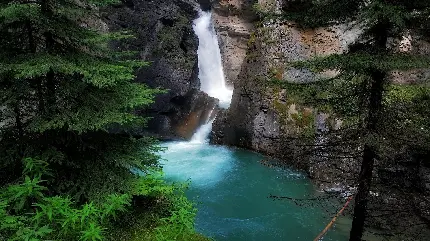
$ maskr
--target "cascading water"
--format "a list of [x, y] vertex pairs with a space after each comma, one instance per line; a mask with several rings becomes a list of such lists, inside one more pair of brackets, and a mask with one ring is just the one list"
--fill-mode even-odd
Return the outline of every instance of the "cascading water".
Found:
[[[294, 171], [262, 166], [259, 162], [267, 157], [252, 152], [219, 146], [210, 145], [207, 140], [212, 127], [213, 119], [213, 114], [209, 113], [207, 123], [201, 126], [189, 142], [171, 142], [162, 144], [169, 149], [160, 155], [165, 161], [163, 168], [167, 179], [173, 181], [182, 181], [191, 180], [191, 185], [186, 195], [198, 203], [198, 212], [196, 218], [196, 227], [198, 231], [217, 240], [236, 241], [263, 240], [267, 241], [288, 240], [311, 240], [317, 235], [331, 217], [326, 217], [321, 209], [314, 207], [302, 208], [290, 202], [272, 200], [267, 197], [271, 194], [278, 195], [287, 195], [299, 198], [303, 198], [314, 194], [314, 188], [308, 179], [303, 175]], [[216, 34], [212, 24], [211, 13], [202, 11], [197, 19], [193, 23], [194, 30], [199, 39], [198, 57], [199, 77], [201, 84], [201, 90], [218, 99], [222, 108], [229, 108], [232, 92], [226, 85], [223, 72], [220, 52]], [[331, 233], [323, 240], [340, 241], [347, 240], [346, 236]], [[337, 229], [344, 227], [338, 223]]]
[[201, 90], [205, 92], [210, 96], [219, 99], [220, 103], [220, 107], [228, 108], [230, 104], [232, 96], [232, 90], [226, 86], [222, 65], [222, 61], [217, 36], [214, 27], [212, 23], [211, 12], [205, 12], [201, 11], [198, 18], [193, 22], [193, 28], [199, 40], [198, 55], [199, 78], [201, 85]]
[[[214, 27], [212, 23], [211, 12], [200, 11], [199, 16], [193, 23], [193, 28], [199, 40], [198, 55], [199, 78], [201, 85], [200, 89], [210, 96], [218, 99], [220, 108], [228, 108], [231, 102], [232, 94], [232, 90], [226, 86], [226, 84], [222, 66], [222, 61], [217, 36]], [[206, 143], [212, 128], [213, 120], [209, 119], [206, 124], [202, 125], [196, 132], [191, 139], [191, 143]], [[212, 116], [210, 113], [209, 118]]]
[[208, 141], [208, 137], [212, 129], [212, 124], [213, 126], [214, 119], [213, 119], [211, 120], [210, 120], [205, 124], [198, 128], [196, 132], [193, 135], [190, 141], [192, 143], [194, 143], [207, 144], [209, 140]]

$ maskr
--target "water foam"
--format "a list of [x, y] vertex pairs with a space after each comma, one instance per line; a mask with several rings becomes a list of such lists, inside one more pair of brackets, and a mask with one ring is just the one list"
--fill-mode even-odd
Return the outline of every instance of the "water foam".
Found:
[[207, 188], [218, 184], [233, 167], [232, 153], [228, 148], [210, 145], [203, 143], [189, 141], [191, 142], [174, 142], [162, 144], [163, 146], [168, 148], [165, 152], [161, 153], [161, 157], [168, 161], [163, 161], [163, 171], [170, 180], [181, 181], [191, 180], [193, 186], [200, 188]]
[[199, 77], [201, 85], [200, 89], [212, 97], [219, 99], [220, 103], [218, 104], [223, 108], [227, 108], [230, 106], [233, 90], [227, 87], [222, 66], [222, 62], [218, 40], [212, 21], [211, 12], [200, 11], [199, 16], [193, 23], [193, 28], [199, 40], [198, 53], [198, 57]]
[[[212, 129], [212, 125], [214, 121], [213, 114], [214, 108], [208, 115], [208, 119], [206, 123], [199, 127], [189, 142], [175, 142], [166, 144], [167, 151], [160, 155], [165, 159], [169, 160], [163, 167], [165, 172], [168, 177], [180, 180], [189, 178], [193, 181], [193, 185], [198, 186], [205, 186], [214, 185], [222, 180], [222, 178], [232, 167], [232, 152], [226, 148], [216, 147], [209, 145], [209, 135]], [[201, 84], [200, 89], [210, 96], [218, 99], [220, 108], [228, 108], [230, 104], [232, 96], [232, 90], [227, 87], [225, 82], [220, 51], [217, 36], [212, 23], [211, 12], [200, 11], [199, 16], [193, 23], [193, 28], [199, 40], [198, 55], [199, 78]]]
[[213, 121], [215, 120], [210, 120], [210, 121], [203, 125], [199, 127], [192, 137], [190, 141], [192, 143], [199, 143], [203, 144], [206, 143], [206, 145], [209, 141], [208, 137], [212, 129]]

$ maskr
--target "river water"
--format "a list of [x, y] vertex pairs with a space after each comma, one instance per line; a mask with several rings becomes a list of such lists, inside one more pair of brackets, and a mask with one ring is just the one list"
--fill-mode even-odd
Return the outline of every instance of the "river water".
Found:
[[[173, 142], [163, 144], [169, 149], [161, 155], [165, 160], [164, 169], [167, 178], [172, 181], [191, 181], [187, 196], [197, 203], [198, 211], [196, 221], [196, 227], [198, 231], [217, 240], [240, 241], [254, 241], [297, 240], [312, 241], [331, 219], [336, 210], [342, 205], [332, 200], [323, 199], [314, 201], [300, 201], [296, 203], [290, 200], [277, 200], [269, 197], [271, 195], [286, 196], [297, 198], [313, 197], [318, 195], [309, 179], [297, 171], [265, 166], [260, 163], [264, 156], [245, 150], [210, 145], [206, 143], [188, 142]], [[330, 231], [324, 240], [342, 241], [348, 239], [349, 224], [340, 219], [335, 227]]]
[[[173, 182], [191, 180], [190, 187], [186, 194], [191, 199], [197, 203], [198, 212], [196, 219], [196, 227], [198, 231], [217, 240], [240, 241], [293, 241], [297, 240], [312, 241], [331, 219], [334, 214], [342, 205], [333, 200], [321, 199], [310, 201], [277, 200], [269, 197], [273, 195], [278, 196], [287, 196], [298, 199], [313, 197], [320, 195], [306, 176], [297, 171], [262, 165], [259, 161], [268, 159], [260, 154], [244, 150], [211, 145], [208, 142], [213, 120], [208, 120], [206, 124], [202, 125], [188, 142], [172, 142], [162, 144], [168, 149], [162, 154], [164, 169], [167, 179]], [[217, 37], [213, 26], [210, 12], [201, 12], [199, 17], [193, 23], [194, 30], [199, 39], [198, 59], [201, 90], [220, 100], [220, 107], [228, 108], [231, 102], [232, 90], [226, 87]], [[341, 219], [323, 240], [339, 241], [348, 240], [349, 224]]]

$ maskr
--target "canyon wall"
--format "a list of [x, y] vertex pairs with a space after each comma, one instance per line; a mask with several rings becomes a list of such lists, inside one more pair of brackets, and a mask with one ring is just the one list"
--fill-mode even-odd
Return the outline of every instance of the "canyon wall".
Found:
[[[351, 29], [344, 25], [313, 29], [303, 29], [290, 22], [275, 20], [257, 20], [252, 8], [253, 4], [258, 3], [258, 11], [266, 11], [279, 12], [284, 5], [282, 0], [260, 0], [256, 1], [234, 0], [220, 0], [215, 2], [213, 8], [215, 25], [218, 31], [225, 74], [228, 80], [234, 87], [233, 99], [230, 108], [220, 113], [215, 121], [211, 139], [212, 143], [243, 147], [276, 157], [285, 164], [305, 170], [320, 188], [328, 192], [354, 192], [355, 181], [359, 170], [359, 160], [355, 158], [301, 158], [303, 149], [299, 146], [316, 143], [303, 143], [303, 140], [298, 138], [298, 133], [322, 131], [329, 125], [334, 128], [340, 123], [336, 121], [327, 121], [328, 116], [323, 113], [316, 113], [313, 109], [296, 104], [287, 90], [270, 84], [270, 80], [301, 82], [315, 81], [320, 76], [310, 71], [293, 69], [287, 65], [294, 61], [298, 61], [345, 51], [348, 45], [355, 40], [360, 33], [359, 28]], [[417, 166], [410, 157], [399, 157], [399, 163], [377, 166], [374, 177], [380, 185], [374, 187], [370, 207], [374, 210], [388, 207], [399, 211], [393, 220], [402, 220], [406, 223], [417, 223], [424, 219], [430, 220], [430, 204], [422, 200], [430, 195], [430, 169], [426, 166]], [[428, 78], [429, 70], [414, 70], [406, 72], [394, 72], [391, 76], [394, 81], [401, 84], [412, 83]], [[393, 41], [399, 47], [399, 51], [416, 51], [424, 54], [429, 52], [428, 43], [401, 40], [400, 43]], [[383, 213], [378, 213], [382, 216], [367, 219], [373, 226], [382, 229], [391, 229], [399, 224], [383, 217]], [[405, 196], [398, 188], [422, 188], [423, 192], [419, 191]], [[401, 211], [408, 208], [415, 209], [416, 214], [405, 217]], [[320, 75], [331, 76], [336, 72], [328, 71]]]
[[200, 83], [198, 77], [197, 55], [198, 41], [192, 29], [192, 21], [198, 16], [199, 4], [193, 0], [174, 0], [170, 1], [158, 0], [127, 0], [122, 3], [105, 10], [103, 16], [111, 31], [131, 30], [135, 34], [135, 38], [115, 44], [114, 48], [136, 51], [139, 59], [148, 62], [149, 66], [142, 68], [138, 71], [136, 81], [143, 83], [151, 87], [165, 89], [166, 93], [157, 96], [154, 103], [148, 109], [137, 111], [143, 115], [151, 117], [146, 128], [138, 128], [132, 134], [150, 134], [162, 139], [189, 139], [194, 132], [206, 119], [208, 113], [217, 104], [217, 100], [210, 97], [200, 91]]
[[[313, 57], [342, 52], [358, 33], [357, 29], [346, 31], [347, 26], [339, 26], [309, 30], [299, 28], [293, 23], [273, 20], [263, 21], [257, 21], [253, 7], [256, 1], [229, 0], [216, 2], [213, 9], [215, 23], [218, 30], [226, 77], [234, 86], [234, 93], [230, 109], [220, 114], [215, 122], [212, 138], [212, 143], [231, 145], [248, 148], [286, 160], [292, 165], [298, 166], [319, 178], [323, 176], [312, 171], [321, 169], [311, 165], [310, 161], [292, 157], [299, 152], [297, 134], [307, 128], [315, 122], [312, 109], [299, 106], [289, 100], [287, 90], [269, 85], [270, 80], [275, 79], [302, 82], [314, 81], [317, 76], [309, 71], [286, 68], [289, 62], [309, 59]], [[263, 10], [279, 11], [282, 6], [282, 1], [265, 1], [259, 0], [258, 5]]]
[[[300, 146], [315, 143], [305, 143], [297, 137], [299, 133], [325, 130], [328, 116], [323, 113], [315, 113], [314, 109], [298, 105], [287, 90], [270, 84], [270, 80], [305, 82], [314, 81], [320, 76], [310, 71], [289, 68], [288, 64], [292, 62], [344, 51], [361, 31], [343, 25], [314, 29], [303, 29], [290, 22], [275, 20], [267, 20], [261, 21], [258, 17], [258, 11], [280, 12], [285, 2], [281, 0], [126, 0], [121, 4], [105, 10], [104, 19], [110, 30], [133, 30], [137, 37], [121, 44], [117, 43], [112, 47], [137, 51], [139, 59], [149, 62], [149, 66], [139, 69], [136, 81], [144, 83], [151, 87], [167, 89], [166, 93], [158, 96], [154, 104], [148, 109], [138, 111], [143, 115], [152, 117], [147, 127], [135, 130], [133, 134], [151, 134], [163, 139], [188, 139], [202, 123], [206, 121], [207, 116], [216, 105], [218, 101], [201, 92], [198, 77], [197, 55], [198, 41], [192, 29], [192, 22], [198, 15], [198, 1], [202, 4], [204, 10], [212, 9], [214, 24], [217, 31], [226, 80], [229, 85], [234, 86], [233, 98], [229, 109], [220, 110], [214, 123], [211, 138], [212, 143], [242, 147], [273, 156], [287, 164], [305, 170], [325, 191], [346, 192], [354, 183], [359, 167], [356, 159], [300, 158], [303, 150]], [[375, 174], [381, 182], [407, 187], [420, 182], [426, 191], [430, 191], [430, 167], [423, 166], [416, 169], [405, 167], [414, 161], [410, 161], [401, 165], [378, 169]], [[373, 195], [372, 207], [377, 209], [385, 205], [401, 210], [408, 205], [414, 204], [422, 214], [409, 217], [408, 222], [417, 222], [425, 216], [430, 220], [429, 204], [419, 204], [420, 195], [413, 196], [413, 202], [388, 190], [379, 189], [379, 193]], [[398, 83], [413, 83], [420, 79], [428, 79], [429, 71], [416, 70], [412, 71], [392, 73], [393, 80]], [[427, 43], [413, 44], [408, 35], [400, 46], [400, 51], [408, 51], [412, 49], [421, 53], [428, 53], [430, 48]], [[384, 219], [374, 220], [381, 228], [389, 228], [394, 225]], [[410, 172], [418, 173], [416, 180], [407, 180], [411, 176], [415, 176]], [[336, 72], [326, 72], [321, 75], [332, 75]]]
[[[276, 20], [259, 20], [256, 15], [263, 11], [280, 12], [285, 5], [283, 0], [220, 0], [213, 3], [213, 17], [218, 33], [226, 78], [234, 87], [233, 99], [229, 109], [220, 113], [215, 121], [211, 139], [212, 143], [237, 146], [258, 151], [278, 158], [293, 166], [303, 169], [313, 178], [327, 182], [333, 187], [350, 185], [359, 170], [356, 159], [318, 159], [300, 158], [302, 150], [299, 146], [313, 143], [304, 143], [297, 138], [299, 133], [320, 131], [326, 128], [328, 123], [335, 128], [340, 121], [328, 120], [328, 116], [294, 102], [287, 90], [270, 84], [270, 80], [301, 82], [313, 81], [321, 75], [330, 76], [337, 73], [328, 71], [318, 75], [310, 71], [293, 69], [287, 65], [291, 62], [310, 59], [317, 56], [323, 56], [335, 53], [342, 53], [360, 35], [360, 29], [342, 25], [313, 29], [303, 29], [291, 22]], [[428, 43], [422, 40], [416, 41], [409, 34], [400, 40], [391, 40], [391, 44], [400, 51], [414, 51], [415, 53], [428, 54], [430, 48]], [[402, 84], [412, 83], [429, 78], [429, 70], [415, 70], [406, 72], [392, 72], [392, 81]], [[430, 178], [424, 178], [424, 183], [430, 183]], [[338, 170], [343, 170], [341, 176]], [[328, 184], [322, 184], [324, 189]]]

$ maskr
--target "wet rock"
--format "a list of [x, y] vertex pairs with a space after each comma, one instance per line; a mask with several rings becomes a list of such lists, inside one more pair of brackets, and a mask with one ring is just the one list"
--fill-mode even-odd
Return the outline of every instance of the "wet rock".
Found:
[[230, 1], [215, 1], [213, 4], [212, 15], [217, 33], [223, 62], [223, 67], [227, 83], [233, 85], [237, 79], [240, 72], [246, 56], [248, 42], [254, 27], [252, 22], [256, 17], [252, 10], [252, 5], [253, 1], [247, 1], [234, 0]]
[[[318, 76], [309, 70], [287, 68], [286, 63], [344, 51], [348, 43], [352, 41], [357, 33], [356, 30], [345, 31], [347, 26], [335, 26], [331, 28], [309, 29], [302, 29], [290, 22], [270, 20], [264, 21], [257, 27], [254, 23], [255, 15], [250, 14], [248, 10], [255, 1], [233, 0], [220, 2], [214, 5], [214, 14], [215, 24], [218, 31], [225, 75], [234, 85], [234, 91], [231, 106], [214, 124], [213, 135], [213, 143], [240, 146], [285, 159], [290, 164], [309, 170], [312, 165], [309, 161], [291, 157], [299, 155], [300, 151], [298, 139], [298, 133], [305, 131], [312, 131], [306, 126], [311, 126], [315, 123], [312, 118], [313, 110], [295, 104], [289, 100], [288, 91], [277, 87], [271, 86], [269, 82], [274, 79], [285, 81], [306, 82], [315, 80]], [[257, 1], [262, 8], [278, 11], [283, 5], [283, 0], [265, 1]], [[333, 76], [336, 72], [328, 72], [323, 74]]]
[[197, 127], [196, 123], [202, 122], [199, 118], [216, 104], [217, 100], [209, 97], [199, 90], [200, 84], [198, 77], [197, 55], [198, 41], [192, 29], [192, 21], [197, 17], [199, 9], [198, 1], [190, 0], [174, 0], [170, 1], [158, 0], [128, 0], [116, 6], [105, 10], [104, 17], [111, 31], [126, 30], [132, 30], [137, 38], [114, 44], [114, 48], [136, 51], [138, 58], [151, 64], [138, 70], [136, 81], [146, 84], [151, 87], [166, 89], [168, 93], [157, 95], [155, 103], [145, 110], [138, 110], [138, 113], [152, 118], [149, 122], [147, 128], [136, 129], [134, 134], [152, 134], [165, 139], [189, 138]]

